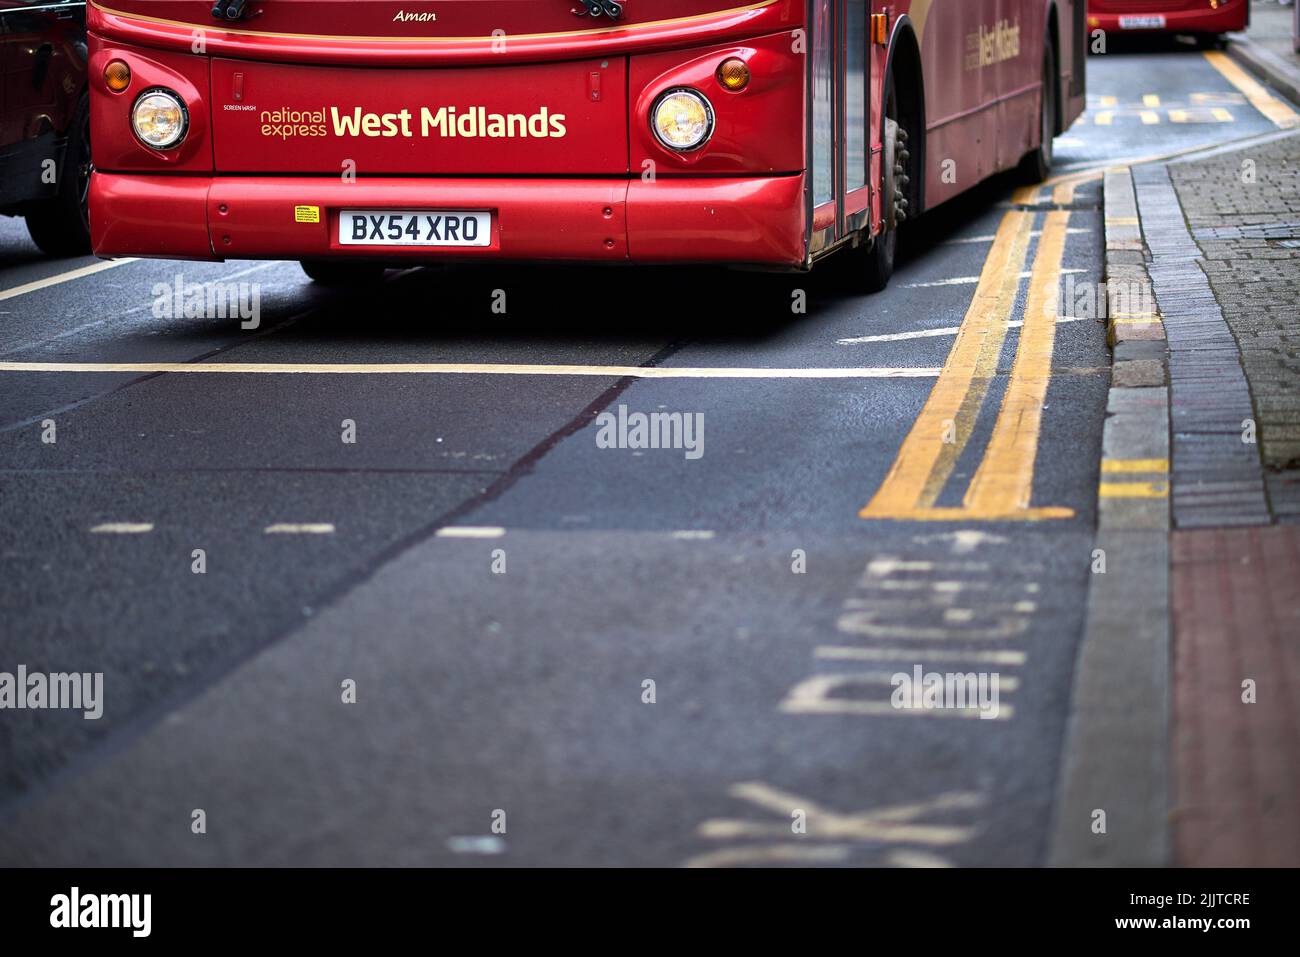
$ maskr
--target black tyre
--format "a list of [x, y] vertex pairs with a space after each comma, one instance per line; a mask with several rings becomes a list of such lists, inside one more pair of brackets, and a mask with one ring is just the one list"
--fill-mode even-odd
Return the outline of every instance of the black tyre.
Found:
[[913, 167], [909, 133], [899, 122], [897, 98], [891, 76], [886, 90], [883, 141], [881, 199], [885, 220], [883, 230], [866, 244], [858, 247], [853, 254], [856, 260], [850, 263], [851, 286], [860, 291], [874, 293], [885, 289], [894, 270], [898, 241], [897, 229], [911, 213], [908, 195]]
[[1057, 79], [1055, 59], [1049, 37], [1044, 43], [1042, 94], [1040, 101], [1040, 142], [1038, 147], [1025, 155], [1022, 160], [1020, 170], [1023, 177], [1028, 183], [1042, 183], [1050, 174], [1053, 161], [1053, 141], [1056, 134], [1057, 116]]
[[881, 200], [888, 217], [881, 233], [874, 237], [867, 246], [858, 248], [860, 263], [858, 281], [863, 291], [870, 293], [879, 292], [886, 288], [894, 270], [897, 247], [897, 202], [900, 195], [895, 172], [897, 164], [899, 129], [897, 122], [887, 118], [882, 164], [885, 170], [883, 178]]
[[383, 265], [360, 261], [336, 260], [303, 260], [300, 264], [303, 270], [311, 280], [324, 286], [337, 287], [346, 287], [370, 285], [381, 281], [386, 270]]
[[58, 173], [58, 194], [53, 198], [42, 201], [25, 214], [30, 237], [45, 253], [58, 256], [74, 256], [87, 254], [91, 249], [88, 208], [88, 198], [91, 170], [88, 96], [83, 95], [76, 109], [68, 135], [62, 167]]

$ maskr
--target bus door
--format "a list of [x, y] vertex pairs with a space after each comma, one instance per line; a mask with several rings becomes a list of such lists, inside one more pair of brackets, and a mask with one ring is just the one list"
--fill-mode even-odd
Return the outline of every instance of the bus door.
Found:
[[809, 22], [809, 88], [810, 194], [812, 217], [811, 254], [816, 255], [844, 237], [867, 225], [870, 213], [869, 161], [869, 68], [868, 51], [869, 0], [810, 0]]
[[843, 191], [843, 227], [840, 235], [847, 235], [870, 225], [870, 139], [869, 135], [870, 45], [870, 3], [866, 0], [842, 0], [843, 16], [844, 83], [843, 90], [841, 187]]
[[1067, 0], [1068, 13], [1064, 10], [1060, 22], [1062, 63], [1057, 65], [1063, 77], [1068, 76], [1068, 81], [1063, 83], [1061, 127], [1064, 131], [1082, 113], [1086, 105], [1086, 80], [1087, 48], [1089, 40], [1086, 24], [1086, 10], [1087, 0]]

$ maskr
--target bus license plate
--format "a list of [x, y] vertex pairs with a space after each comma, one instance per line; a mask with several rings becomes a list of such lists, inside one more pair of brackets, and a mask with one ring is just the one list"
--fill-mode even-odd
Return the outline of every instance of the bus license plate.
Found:
[[1119, 27], [1124, 30], [1137, 29], [1164, 29], [1166, 25], [1166, 18], [1162, 15], [1128, 15], [1119, 17]]
[[431, 210], [342, 210], [339, 217], [339, 245], [487, 247], [491, 241], [491, 215], [488, 211], [454, 212]]

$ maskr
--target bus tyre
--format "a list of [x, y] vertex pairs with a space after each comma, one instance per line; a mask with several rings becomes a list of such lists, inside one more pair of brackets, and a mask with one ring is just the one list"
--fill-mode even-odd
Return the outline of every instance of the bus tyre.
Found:
[[909, 179], [906, 172], [909, 155], [907, 149], [907, 134], [894, 119], [885, 119], [885, 127], [881, 202], [885, 220], [881, 232], [873, 238], [861, 253], [861, 287], [868, 293], [878, 292], [886, 287], [893, 272], [897, 247], [897, 228], [908, 216], [908, 201], [905, 194]]
[[74, 256], [88, 254], [91, 246], [88, 213], [88, 198], [91, 168], [89, 129], [89, 96], [82, 96], [70, 126], [61, 170], [58, 174], [57, 193], [53, 198], [42, 201], [26, 213], [26, 224], [31, 238], [44, 253], [56, 256]]
[[1043, 182], [1050, 174], [1053, 161], [1053, 142], [1057, 125], [1056, 108], [1056, 65], [1050, 38], [1045, 40], [1043, 64], [1042, 94], [1040, 98], [1040, 142], [1037, 148], [1028, 153], [1022, 160], [1021, 171], [1026, 181], [1035, 184]]
[[331, 260], [304, 260], [299, 263], [306, 275], [314, 282], [331, 287], [346, 287], [372, 285], [382, 280], [385, 270], [384, 265], [361, 261]]

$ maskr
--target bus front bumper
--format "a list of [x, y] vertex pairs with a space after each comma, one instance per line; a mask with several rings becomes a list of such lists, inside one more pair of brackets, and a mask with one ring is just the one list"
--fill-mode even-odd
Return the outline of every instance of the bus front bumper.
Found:
[[[129, 256], [203, 260], [364, 258], [399, 264], [459, 260], [565, 261], [596, 263], [726, 263], [788, 268], [804, 263], [804, 175], [636, 179], [389, 178], [348, 182], [318, 177], [157, 175], [95, 171], [90, 187], [90, 214], [94, 252], [101, 257]], [[491, 211], [491, 244], [479, 247], [344, 246], [339, 240], [339, 213], [343, 210]]]

